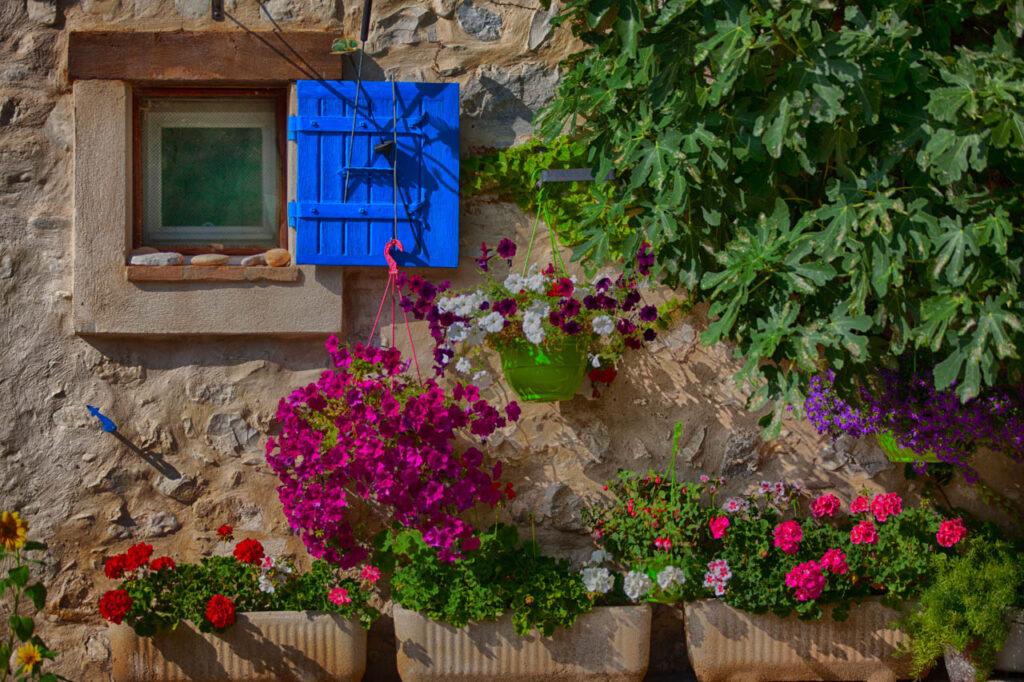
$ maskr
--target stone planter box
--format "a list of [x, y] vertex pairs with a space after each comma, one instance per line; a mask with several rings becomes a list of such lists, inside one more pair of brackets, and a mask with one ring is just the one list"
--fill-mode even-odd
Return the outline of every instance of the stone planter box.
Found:
[[[996, 657], [993, 667], [995, 671], [1018, 673], [1024, 673], [1024, 610], [1013, 609], [1007, 617], [1010, 629], [1002, 650]], [[950, 682], [958, 682], [962, 680], [972, 682], [975, 678], [975, 669], [970, 660], [957, 651], [947, 650], [945, 657], [945, 663]]]
[[772, 615], [753, 615], [735, 609], [718, 600], [710, 599], [685, 604], [685, 623], [688, 655], [697, 678], [703, 682], [722, 680], [750, 682], [761, 680], [867, 680], [871, 682], [892, 682], [897, 679], [910, 677], [908, 657], [896, 658], [897, 645], [909, 643], [909, 637], [887, 626], [899, 617], [897, 612], [885, 607], [876, 599], [865, 600], [860, 606], [852, 606], [849, 620], [840, 623], [832, 620], [829, 608], [819, 620], [802, 621], [794, 617], [782, 619]]
[[357, 621], [322, 612], [250, 612], [238, 614], [235, 624], [222, 633], [201, 633], [188, 622], [183, 622], [172, 632], [162, 632], [151, 638], [138, 637], [128, 625], [110, 625], [109, 630], [114, 682], [173, 681], [211, 682], [229, 680], [315, 682], [331, 680], [358, 682], [363, 676], [366, 666], [366, 632]]
[[647, 670], [649, 658], [651, 610], [649, 605], [619, 607], [599, 607], [579, 617], [571, 629], [560, 628], [548, 639], [535, 632], [525, 636], [516, 635], [508, 615], [494, 622], [474, 622], [463, 628], [433, 621], [422, 615], [396, 606], [394, 612], [399, 675], [404, 682], [477, 682], [483, 680], [495, 682], [549, 682], [554, 679], [582, 682], [641, 682]]

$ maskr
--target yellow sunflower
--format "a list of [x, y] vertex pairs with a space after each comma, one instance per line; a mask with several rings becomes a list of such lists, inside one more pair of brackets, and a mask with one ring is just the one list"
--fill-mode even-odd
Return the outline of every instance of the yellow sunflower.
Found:
[[19, 549], [26, 543], [26, 539], [28, 527], [27, 521], [21, 519], [18, 512], [13, 512], [3, 511], [0, 515], [0, 544], [6, 551], [14, 551]]
[[37, 646], [31, 643], [26, 643], [17, 650], [16, 663], [22, 666], [22, 674], [27, 674], [31, 672], [34, 666], [43, 660], [40, 650]]

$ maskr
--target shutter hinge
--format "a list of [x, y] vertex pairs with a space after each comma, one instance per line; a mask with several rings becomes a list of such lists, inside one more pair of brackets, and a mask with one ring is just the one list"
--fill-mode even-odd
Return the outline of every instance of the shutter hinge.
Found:
[[292, 141], [296, 141], [296, 133], [298, 122], [298, 116], [289, 116], [287, 122], [286, 134], [288, 140]]
[[296, 227], [297, 202], [289, 202], [287, 206], [287, 219], [289, 227]]

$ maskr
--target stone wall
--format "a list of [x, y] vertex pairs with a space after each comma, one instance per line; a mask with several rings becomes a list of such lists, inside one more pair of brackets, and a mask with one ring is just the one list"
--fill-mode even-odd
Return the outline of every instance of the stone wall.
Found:
[[[219, 550], [213, 530], [225, 522], [265, 543], [271, 553], [305, 556], [300, 542], [288, 532], [262, 452], [278, 398], [316, 377], [327, 363], [321, 340], [265, 336], [163, 340], [76, 336], [71, 327], [74, 133], [71, 87], [65, 78], [67, 33], [74, 30], [239, 30], [235, 24], [208, 20], [209, 0], [59, 0], [10, 0], [0, 3], [0, 343], [0, 508], [20, 510], [32, 525], [31, 536], [51, 545], [43, 576], [51, 594], [40, 626], [47, 641], [62, 652], [56, 670], [73, 679], [107, 679], [110, 663], [105, 630], [94, 605], [108, 585], [102, 574], [102, 559], [144, 539], [158, 551], [188, 561]], [[592, 548], [577, 512], [619, 468], [667, 468], [672, 426], [684, 422], [678, 476], [725, 473], [731, 490], [741, 490], [761, 479], [799, 479], [810, 489], [833, 490], [846, 497], [861, 487], [914, 493], [872, 443], [826, 443], [804, 423], [791, 423], [782, 438], [765, 444], [730, 377], [739, 366], [728, 347], [703, 348], [697, 338], [707, 323], [699, 307], [643, 352], [625, 356], [618, 380], [597, 399], [585, 385], [574, 401], [526, 405], [519, 425], [510, 427], [490, 444], [489, 454], [506, 462], [506, 476], [515, 481], [520, 495], [501, 513], [527, 528], [534, 519], [538, 539], [549, 552], [581, 558]], [[365, 75], [372, 80], [394, 72], [399, 80], [458, 80], [462, 86], [462, 148], [508, 146], [529, 135], [531, 115], [552, 95], [558, 60], [578, 47], [565, 31], [551, 31], [535, 0], [376, 2]], [[476, 245], [514, 235], [523, 244], [534, 221], [513, 206], [485, 199], [462, 202], [462, 268], [439, 275], [465, 287], [473, 283]], [[324, 30], [357, 36], [361, 3], [350, 0], [270, 0], [265, 4], [275, 20], [289, 30]], [[381, 269], [350, 268], [343, 273], [343, 338], [365, 340], [385, 278]], [[666, 669], [684, 665], [679, 615], [665, 608], [659, 612], [655, 666]], [[371, 634], [371, 679], [388, 679], [395, 668], [385, 619]], [[269, 30], [274, 26], [258, 14], [256, 0], [225, 0], [227, 10], [252, 29]], [[84, 405], [99, 405], [114, 418], [127, 443], [101, 432]], [[953, 485], [953, 499], [985, 511], [969, 491]], [[1020, 476], [1003, 476], [1005, 494], [1021, 499]], [[422, 364], [430, 364], [424, 329], [415, 330]], [[997, 481], [999, 461], [979, 467]], [[499, 400], [507, 397], [499, 383], [490, 393]]]

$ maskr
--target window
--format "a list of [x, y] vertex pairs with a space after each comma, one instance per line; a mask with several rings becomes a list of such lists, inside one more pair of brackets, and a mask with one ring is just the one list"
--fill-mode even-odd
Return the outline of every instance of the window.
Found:
[[252, 253], [285, 244], [283, 149], [285, 92], [274, 89], [138, 89], [134, 95], [134, 184], [135, 212], [134, 247], [149, 246], [189, 253], [208, 251], [211, 244], [222, 245], [224, 253]]

